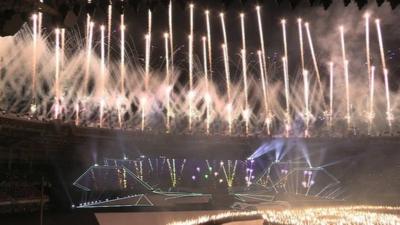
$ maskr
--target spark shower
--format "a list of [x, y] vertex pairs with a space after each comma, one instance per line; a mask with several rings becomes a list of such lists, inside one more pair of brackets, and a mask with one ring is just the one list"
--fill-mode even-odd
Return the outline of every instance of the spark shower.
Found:
[[[391, 131], [396, 122], [394, 108], [391, 103], [398, 94], [389, 90], [390, 71], [387, 66], [380, 20], [367, 14], [362, 19], [365, 39], [360, 41], [364, 42], [365, 49], [359, 49], [359, 57], [365, 59], [365, 69], [358, 72], [364, 74], [363, 81], [351, 79], [352, 58], [347, 58], [347, 37], [352, 31], [340, 23], [330, 31], [337, 34], [337, 41], [341, 47], [341, 61], [321, 61], [317, 54], [318, 50], [313, 33], [313, 24], [300, 18], [294, 21], [284, 19], [280, 21], [283, 54], [278, 63], [273, 64], [267, 55], [269, 43], [264, 43], [263, 17], [259, 5], [251, 12], [239, 12], [238, 25], [242, 42], [240, 48], [239, 81], [232, 79], [232, 60], [228, 52], [234, 51], [228, 40], [232, 34], [226, 24], [227, 18], [224, 13], [201, 9], [190, 3], [188, 12], [187, 43], [174, 43], [173, 6], [170, 2], [168, 9], [168, 20], [162, 42], [153, 42], [154, 32], [152, 28], [152, 11], [148, 11], [147, 33], [143, 34], [145, 50], [143, 65], [134, 64], [138, 59], [127, 55], [126, 28], [124, 14], [120, 14], [118, 35], [112, 35], [112, 4], [108, 8], [108, 21], [94, 21], [88, 13], [86, 20], [85, 38], [77, 38], [74, 33], [58, 27], [45, 35], [42, 28], [42, 13], [33, 14], [29, 28], [21, 31], [13, 37], [1, 38], [1, 106], [6, 112], [23, 113], [36, 118], [61, 120], [65, 122], [74, 122], [76, 126], [110, 127], [136, 130], [146, 132], [223, 134], [228, 135], [253, 135], [296, 136], [309, 137], [325, 133], [332, 136], [345, 132], [359, 130], [365, 134], [373, 135], [387, 130]], [[259, 49], [247, 49], [246, 26], [252, 23], [258, 24]], [[296, 29], [300, 55], [289, 55], [287, 29]], [[153, 44], [164, 49], [164, 63], [157, 69], [151, 67]], [[195, 14], [200, 14], [205, 28], [197, 31], [194, 27]], [[372, 62], [371, 41], [376, 41], [380, 49], [374, 49], [381, 58]], [[211, 26], [219, 26], [223, 41], [213, 39]], [[185, 51], [187, 59], [182, 62], [176, 62], [175, 51]], [[361, 104], [356, 89], [368, 96]], [[111, 45], [119, 48], [119, 58], [111, 53]], [[213, 69], [218, 65], [224, 68], [222, 73]], [[297, 72], [290, 69], [292, 65], [299, 65]], [[249, 62], [249, 58], [255, 58], [256, 67]], [[217, 81], [216, 77], [224, 77], [223, 84]], [[66, 45], [76, 47], [71, 51], [66, 49]], [[371, 40], [372, 31], [378, 40]], [[187, 76], [187, 81], [182, 82], [181, 76]], [[222, 60], [215, 59], [216, 51]], [[196, 55], [200, 59], [200, 63], [194, 61]], [[183, 48], [176, 47], [183, 44]]]

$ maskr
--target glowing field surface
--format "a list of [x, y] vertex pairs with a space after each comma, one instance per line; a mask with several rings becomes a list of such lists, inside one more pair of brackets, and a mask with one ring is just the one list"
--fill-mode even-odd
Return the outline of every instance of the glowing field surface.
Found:
[[211, 216], [204, 216], [184, 221], [171, 222], [170, 225], [182, 225], [207, 224], [213, 221], [217, 222], [230, 218], [236, 218], [239, 220], [244, 220], [247, 216], [249, 219], [258, 217], [263, 219], [268, 223], [305, 225], [306, 224], [382, 224], [389, 225], [400, 224], [400, 215], [399, 217], [400, 207], [376, 206], [346, 206], [342, 207], [331, 207], [311, 208], [276, 210], [255, 211], [235, 212], [227, 212]]

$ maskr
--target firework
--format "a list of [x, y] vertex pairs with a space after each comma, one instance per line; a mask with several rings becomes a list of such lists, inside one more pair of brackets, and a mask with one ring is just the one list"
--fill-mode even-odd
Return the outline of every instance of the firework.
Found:
[[282, 60], [283, 65], [284, 83], [285, 95], [286, 109], [285, 116], [286, 120], [285, 123], [286, 137], [290, 136], [289, 135], [291, 119], [290, 116], [290, 102], [289, 83], [289, 79], [288, 72], [287, 61], [285, 57], [283, 57]]
[[169, 41], [169, 34], [167, 33], [164, 34], [165, 44], [165, 54], [166, 76], [165, 80], [167, 87], [166, 94], [167, 98], [166, 103], [167, 113], [166, 124], [167, 132], [170, 132], [170, 119], [171, 115], [170, 98], [170, 91], [171, 93], [170, 86], [170, 71], [169, 64], [170, 66], [169, 55], [169, 47], [168, 49]]
[[208, 55], [209, 65], [210, 77], [212, 81], [212, 47], [211, 34], [210, 21], [209, 14], [209, 10], [207, 10], [205, 11], [206, 21], [207, 37], [208, 51]]
[[205, 99], [206, 105], [206, 133], [209, 134], [210, 132], [210, 104], [211, 104], [210, 100], [211, 100], [209, 92], [209, 85], [208, 74], [207, 57], [207, 53], [206, 44], [207, 40], [205, 36], [202, 37], [203, 51], [203, 59], [204, 71], [205, 79], [206, 91], [204, 99]]
[[112, 21], [112, 2], [111, 0], [108, 6], [108, 15], [107, 32], [107, 65], [111, 64], [110, 63], [110, 55], [111, 43]]
[[304, 70], [304, 45], [303, 40], [302, 23], [302, 19], [300, 18], [299, 17], [297, 21], [298, 23], [298, 28], [299, 38], [300, 50], [301, 68], [303, 72]]
[[329, 127], [332, 128], [333, 116], [333, 88], [334, 84], [333, 86], [334, 79], [333, 81], [334, 75], [333, 66], [333, 62], [330, 62], [329, 65], [329, 99], [329, 106], [330, 110], [329, 111]]
[[56, 58], [55, 69], [55, 95], [55, 113], [54, 118], [57, 119], [59, 118], [60, 113], [61, 109], [61, 105], [59, 104], [61, 99], [60, 92], [60, 42], [60, 29], [56, 28], [55, 31], [55, 41], [56, 39], [55, 48], [55, 54]]
[[[262, 59], [263, 73], [265, 77], [265, 81], [264, 83], [266, 87], [267, 90], [268, 88], [268, 78], [266, 64], [266, 55], [264, 41], [264, 34], [262, 26], [261, 14], [260, 11], [260, 6], [256, 6], [257, 16], [258, 26], [260, 41], [261, 47]], [[267, 98], [268, 97], [268, 93], [266, 93]]]
[[320, 88], [321, 93], [323, 88], [321, 83], [320, 74], [318, 66], [314, 49], [314, 47], [310, 31], [309, 24], [310, 23], [305, 23], [305, 25], [307, 36], [308, 41], [312, 57], [314, 68], [317, 76], [317, 80]]
[[33, 48], [32, 67], [32, 103], [35, 104], [36, 89], [36, 85], [35, 80], [36, 82], [37, 64], [37, 45], [38, 37], [37, 18], [37, 14], [35, 14], [32, 16], [33, 26]]
[[348, 128], [350, 128], [351, 121], [350, 108], [350, 104], [349, 77], [349, 72], [348, 70], [349, 62], [346, 57], [346, 51], [344, 33], [344, 27], [342, 26], [339, 27], [340, 33], [341, 46], [342, 52], [342, 56], [344, 71], [345, 86], [346, 100], [346, 117]]
[[88, 31], [89, 33], [87, 44], [86, 55], [86, 67], [84, 81], [84, 87], [86, 90], [86, 94], [88, 91], [88, 86], [90, 69], [92, 54], [92, 48], [93, 34], [94, 22], [90, 22]]
[[190, 4], [190, 26], [189, 45], [189, 92], [189, 114], [188, 112], [189, 118], [189, 131], [193, 130], [192, 129], [193, 106], [193, 105], [192, 101], [194, 96], [193, 87], [193, 37], [194, 33], [193, 32], [194, 27], [193, 26], [194, 9], [194, 5], [192, 4]]
[[104, 108], [105, 106], [104, 94], [105, 90], [105, 42], [105, 26], [103, 25], [100, 27], [101, 31], [101, 72], [100, 77], [101, 75], [100, 82], [99, 92], [100, 100], [100, 119], [99, 126], [102, 127], [103, 127]]
[[304, 115], [305, 113], [305, 123], [306, 127], [305, 132], [305, 137], [308, 137], [309, 135], [309, 123], [310, 117], [309, 100], [309, 84], [308, 71], [306, 70], [303, 71], [304, 87], [304, 94], [305, 110]]
[[242, 59], [242, 68], [244, 87], [245, 98], [244, 117], [245, 120], [246, 136], [249, 132], [249, 119], [250, 115], [248, 101], [248, 94], [247, 75], [247, 71], [246, 52], [246, 45], [245, 30], [244, 15], [242, 12], [240, 15], [241, 21], [242, 41], [242, 49], [241, 53]]
[[172, 0], [171, 0], [168, 6], [168, 17], [169, 33], [169, 37], [171, 53], [170, 59], [171, 65], [171, 69], [173, 72], [174, 55], [173, 37], [173, 24], [172, 19], [173, 13]]
[[383, 71], [385, 87], [386, 104], [387, 106], [386, 114], [388, 125], [391, 133], [392, 127], [393, 116], [391, 112], [390, 96], [389, 91], [389, 87], [388, 70], [386, 66], [386, 61], [384, 53], [384, 49], [383, 45], [381, 28], [380, 27], [380, 21], [378, 18], [377, 20], [375, 20], [377, 29], [379, 46], [380, 50], [381, 60]]

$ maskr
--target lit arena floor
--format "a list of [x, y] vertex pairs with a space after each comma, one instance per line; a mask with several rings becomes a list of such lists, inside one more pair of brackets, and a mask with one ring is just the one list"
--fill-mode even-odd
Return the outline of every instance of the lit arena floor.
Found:
[[339, 224], [373, 224], [392, 225], [400, 223], [400, 208], [396, 207], [372, 206], [341, 206], [343, 207], [304, 208], [282, 209], [260, 209], [260, 211], [201, 211], [179, 212], [163, 212], [141, 213], [96, 213], [96, 217], [100, 225], [106, 225], [110, 224], [117, 225], [131, 225], [133, 220], [137, 224], [151, 224], [158, 225], [165, 224], [176, 225], [217, 224], [240, 225], [242, 224], [261, 225], [267, 220], [267, 224], [294, 224], [298, 225], [313, 224], [328, 224], [332, 225]]

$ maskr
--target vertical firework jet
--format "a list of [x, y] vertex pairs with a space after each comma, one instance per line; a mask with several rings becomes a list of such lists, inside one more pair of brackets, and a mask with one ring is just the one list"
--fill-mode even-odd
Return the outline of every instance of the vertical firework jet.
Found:
[[329, 89], [329, 109], [329, 125], [330, 129], [332, 128], [333, 116], [333, 80], [334, 82], [333, 78], [334, 74], [333, 69], [333, 62], [330, 62], [329, 65], [329, 74], [330, 79], [329, 84], [330, 88]]
[[323, 88], [321, 83], [320, 74], [318, 66], [314, 49], [314, 47], [310, 31], [309, 24], [310, 23], [305, 23], [305, 25], [307, 36], [308, 41], [310, 48], [311, 53], [314, 67], [317, 76], [317, 80], [320, 88], [321, 94], [322, 92], [322, 88]]
[[[365, 20], [365, 33], [366, 49], [367, 69], [367, 73], [369, 84], [370, 94], [371, 92], [372, 85], [371, 74], [371, 66], [370, 47], [370, 41], [369, 22], [369, 15], [367, 12], [364, 16]], [[372, 104], [374, 103], [370, 100], [373, 100], [374, 99], [370, 97], [369, 106], [369, 111], [367, 115], [368, 123], [368, 134], [372, 133], [371, 132], [372, 125], [373, 121], [373, 108]]]
[[229, 58], [228, 47], [226, 30], [225, 25], [224, 14], [222, 13], [220, 13], [220, 17], [222, 30], [223, 38], [224, 42], [222, 46], [224, 62], [224, 66], [226, 78], [226, 88], [228, 99], [228, 100], [229, 105], [231, 100], [230, 85], [230, 77]]
[[383, 45], [382, 36], [380, 25], [380, 21], [379, 19], [375, 19], [378, 36], [379, 46], [380, 50], [381, 60], [384, 78], [385, 86], [386, 105], [387, 105], [386, 115], [388, 124], [391, 133], [392, 129], [392, 125], [393, 117], [391, 110], [389, 83], [388, 74], [388, 70], [386, 66], [386, 61], [384, 53], [384, 49]]
[[348, 70], [349, 62], [350, 61], [346, 60], [344, 62], [344, 69], [345, 83], [346, 101], [346, 110], [347, 114], [346, 116], [348, 127], [349, 128], [350, 128], [351, 122], [350, 106], [350, 102], [349, 83], [349, 72]]
[[194, 5], [190, 3], [190, 26], [189, 45], [189, 93], [188, 97], [189, 99], [189, 131], [192, 131], [193, 109], [193, 100], [194, 96], [193, 85], [193, 38], [194, 33], [193, 32], [194, 26], [193, 22], [194, 18]]
[[250, 111], [248, 103], [248, 94], [247, 75], [247, 70], [246, 51], [246, 45], [245, 30], [244, 15], [242, 12], [240, 15], [241, 23], [242, 43], [242, 49], [241, 53], [242, 59], [242, 69], [244, 86], [245, 100], [245, 105], [243, 113], [243, 116], [245, 120], [245, 127], [246, 135], [250, 134], [249, 133], [249, 127]]
[[90, 73], [90, 69], [92, 54], [92, 46], [93, 34], [94, 22], [90, 22], [89, 25], [89, 37], [87, 42], [86, 57], [86, 66], [84, 82], [84, 94], [88, 94], [88, 85]]
[[33, 108], [31, 108], [31, 112], [34, 113], [36, 106], [35, 107], [36, 101], [36, 83], [37, 63], [37, 50], [38, 34], [37, 15], [38, 14], [34, 14], [32, 17], [33, 25], [33, 48], [32, 67], [32, 104]]
[[374, 95], [375, 71], [375, 66], [371, 66], [370, 90], [369, 95], [370, 103], [369, 114], [369, 118], [368, 116], [369, 121], [368, 134], [371, 134], [371, 132], [373, 121], [375, 115], [374, 108]]
[[282, 60], [283, 64], [284, 78], [285, 91], [286, 107], [286, 116], [285, 114], [286, 120], [286, 125], [285, 123], [286, 131], [286, 136], [288, 137], [289, 135], [291, 119], [290, 118], [290, 99], [289, 80], [289, 76], [288, 55], [287, 46], [286, 27], [286, 20], [281, 20], [283, 38], [284, 52], [284, 56]]
[[111, 40], [111, 35], [112, 29], [111, 31], [112, 25], [112, 1], [110, 1], [108, 7], [108, 22], [107, 27], [108, 25], [107, 42], [107, 65], [111, 64], [110, 63], [110, 58]]
[[126, 29], [123, 19], [124, 21], [124, 16], [125, 15], [121, 14], [120, 37], [120, 90], [123, 98], [125, 95], [125, 54], [125, 29]]
[[[263, 71], [265, 78], [265, 84], [267, 91], [268, 89], [268, 78], [266, 64], [266, 55], [264, 41], [264, 32], [263, 32], [261, 16], [260, 10], [260, 6], [256, 6], [257, 16], [258, 25], [259, 35], [261, 47], [262, 59]], [[268, 92], [266, 92], [267, 95], [266, 95], [268, 99]]]
[[270, 135], [270, 130], [271, 118], [269, 115], [269, 108], [267, 98], [266, 84], [265, 80], [263, 62], [262, 57], [262, 53], [259, 49], [259, 51], [257, 51], [260, 74], [262, 86], [263, 96], [263, 103], [265, 111], [266, 119], [265, 117], [265, 122], [267, 126], [267, 134]]
[[[61, 75], [64, 70], [65, 59], [65, 30], [63, 27], [61, 30], [61, 36], [60, 53], [60, 73]], [[60, 84], [59, 93], [59, 99], [60, 109], [60, 113], [62, 113], [63, 107], [62, 109], [63, 103], [63, 94], [61, 85]]]
[[60, 57], [60, 65], [61, 69], [63, 69], [65, 62], [64, 58], [65, 56], [65, 30], [63, 27], [61, 30], [61, 41], [60, 52], [61, 50]]
[[122, 128], [123, 124], [122, 123], [122, 101], [124, 100], [125, 96], [125, 69], [125, 31], [124, 18], [124, 14], [121, 14], [120, 36], [120, 96], [119, 96], [117, 104], [118, 118], [119, 127]]
[[168, 8], [168, 13], [169, 19], [168, 17], [169, 33], [170, 49], [171, 54], [170, 58], [171, 66], [171, 71], [174, 71], [173, 67], [174, 61], [174, 54], [173, 37], [173, 25], [172, 21], [173, 11], [172, 0], [170, 0], [170, 2]]
[[[42, 27], [43, 16], [42, 12], [39, 11], [37, 15], [38, 15], [38, 20], [37, 31], [38, 39], [41, 39], [41, 35]], [[43, 4], [43, 0], [39, 0], [40, 3]]]
[[390, 132], [392, 132], [392, 125], [393, 115], [391, 113], [390, 93], [389, 86], [388, 74], [388, 70], [386, 68], [384, 71], [384, 78], [385, 88], [385, 92], [387, 107], [386, 112], [387, 120]]
[[302, 23], [302, 19], [300, 18], [299, 17], [297, 21], [298, 23], [298, 28], [299, 38], [300, 50], [301, 64], [301, 68], [303, 72], [305, 68], [304, 67], [304, 45], [303, 40]]
[[233, 110], [232, 106], [230, 90], [230, 82], [229, 63], [227, 47], [224, 43], [222, 46], [222, 47], [224, 62], [225, 71], [226, 87], [227, 95], [228, 99], [228, 103], [226, 107], [227, 113], [228, 113], [227, 117], [228, 125], [228, 131], [230, 135], [232, 132], [232, 110]]
[[339, 27], [340, 31], [341, 44], [342, 52], [342, 57], [344, 69], [345, 86], [346, 98], [346, 116], [348, 128], [350, 129], [351, 122], [350, 105], [349, 83], [349, 75], [348, 66], [349, 62], [346, 57], [345, 39], [344, 36], [344, 27], [342, 26]]
[[102, 24], [100, 28], [101, 30], [101, 72], [99, 92], [100, 102], [100, 117], [99, 126], [103, 128], [103, 124], [105, 101], [104, 97], [105, 93], [105, 26], [103, 25]]
[[225, 22], [224, 15], [223, 13], [220, 13], [220, 17], [222, 30], [223, 35], [224, 43], [222, 46], [223, 55], [226, 80], [226, 90], [228, 99], [227, 110], [228, 116], [227, 114], [228, 126], [228, 131], [230, 135], [232, 132], [232, 125], [233, 119], [232, 114], [233, 108], [232, 103], [230, 85], [230, 77], [229, 58], [228, 45], [227, 38]]
[[168, 33], [164, 33], [165, 47], [165, 55], [166, 75], [165, 81], [166, 85], [166, 106], [167, 110], [166, 123], [166, 128], [168, 134], [170, 131], [170, 120], [171, 116], [170, 99], [170, 94], [171, 90], [170, 85], [170, 69], [169, 50], [169, 37]]
[[208, 75], [207, 56], [207, 51], [206, 42], [207, 40], [205, 36], [202, 37], [203, 51], [203, 63], [204, 67], [205, 81], [206, 91], [204, 99], [205, 99], [206, 107], [206, 133], [209, 134], [210, 132], [210, 110], [211, 98], [209, 92], [209, 80]]
[[285, 120], [285, 125], [286, 137], [288, 137], [289, 136], [291, 119], [290, 116], [290, 101], [289, 82], [289, 78], [287, 68], [287, 61], [285, 57], [282, 58], [283, 68], [284, 78], [285, 96], [286, 105]]
[[304, 94], [305, 110], [304, 114], [305, 118], [305, 123], [306, 127], [304, 136], [307, 137], [309, 136], [309, 126], [310, 116], [309, 99], [309, 84], [308, 71], [306, 70], [303, 71], [304, 87]]
[[150, 74], [150, 62], [151, 46], [151, 42], [152, 22], [152, 14], [151, 10], [148, 10], [148, 31], [146, 35], [145, 36], [145, 48], [146, 46], [145, 53], [145, 76], [144, 80], [145, 85], [144, 86], [144, 90], [145, 94], [141, 97], [141, 130], [143, 131], [145, 128], [146, 110], [147, 98], [146, 94], [149, 90]]
[[149, 9], [148, 11], [148, 31], [145, 37], [145, 48], [146, 46], [145, 53], [145, 91], [148, 91], [149, 85], [150, 67], [150, 63], [151, 45], [151, 41], [152, 23], [152, 13]]
[[[88, 46], [89, 39], [90, 33], [89, 35], [90, 31], [91, 17], [88, 12], [86, 15], [86, 34], [85, 32], [86, 38], [85, 36], [86, 40], [86, 46]], [[90, 1], [87, 2], [90, 3]]]
[[206, 20], [207, 37], [208, 53], [209, 66], [210, 76], [210, 80], [212, 81], [212, 48], [211, 34], [210, 21], [209, 14], [209, 10], [205, 10]]
[[284, 53], [284, 57], [286, 62], [285, 66], [287, 71], [288, 71], [288, 55], [287, 44], [286, 27], [286, 21], [284, 18], [282, 21], [281, 19], [282, 31], [283, 39]]
[[55, 100], [55, 105], [54, 112], [55, 110], [54, 118], [57, 119], [59, 118], [60, 111], [61, 105], [59, 104], [61, 99], [60, 98], [60, 30], [61, 29], [57, 28], [55, 30], [55, 41], [56, 39], [55, 46], [55, 56], [56, 60], [55, 67], [55, 89], [54, 87], [55, 94], [54, 92]]

